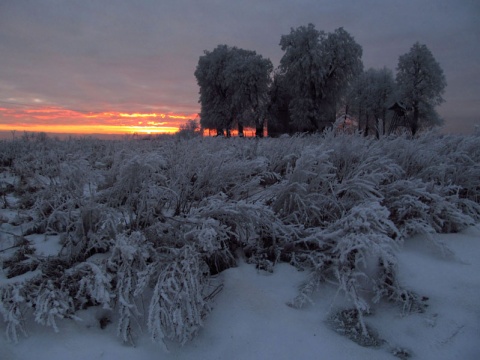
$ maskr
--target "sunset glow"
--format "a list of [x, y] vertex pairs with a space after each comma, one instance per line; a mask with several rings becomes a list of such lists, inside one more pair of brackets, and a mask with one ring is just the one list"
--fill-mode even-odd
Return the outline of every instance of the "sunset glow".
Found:
[[121, 113], [118, 115], [122, 117], [135, 118], [142, 118], [155, 117], [153, 118], [159, 117], [163, 119], [165, 118], [178, 119], [183, 119], [185, 120], [190, 118], [188, 117], [189, 116], [168, 114], [159, 113], [161, 114], [153, 113], [149, 113], [145, 114], [137, 113], [130, 114], [126, 113]]
[[0, 108], [0, 131], [38, 132], [80, 134], [112, 134], [116, 135], [137, 133], [142, 134], [149, 134], [174, 133], [178, 131], [179, 126], [189, 119], [193, 119], [197, 116], [196, 112], [191, 114], [173, 113], [149, 113], [108, 111], [102, 112], [84, 112], [56, 107], [44, 107], [21, 109], [4, 107]]

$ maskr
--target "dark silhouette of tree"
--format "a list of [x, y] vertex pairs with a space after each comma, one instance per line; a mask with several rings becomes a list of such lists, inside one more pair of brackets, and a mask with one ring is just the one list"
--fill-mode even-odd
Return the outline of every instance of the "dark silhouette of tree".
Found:
[[350, 34], [342, 28], [336, 29], [332, 34], [316, 30], [313, 24], [291, 29], [290, 34], [281, 36], [280, 45], [285, 52], [280, 62], [279, 73], [288, 85], [288, 93], [290, 97], [288, 106], [290, 119], [293, 127], [301, 131], [310, 130], [316, 131], [321, 130], [335, 122], [337, 111], [341, 104], [346, 91], [353, 80], [361, 73], [363, 66], [361, 59], [362, 49]]
[[200, 89], [201, 118], [200, 122], [202, 127], [208, 129], [216, 129], [219, 135], [226, 131], [227, 137], [233, 127], [237, 124], [240, 136], [242, 136], [244, 126], [255, 126], [257, 136], [263, 136], [263, 129], [268, 103], [268, 89], [271, 82], [270, 74], [273, 70], [273, 65], [269, 59], [265, 59], [254, 51], [246, 50], [225, 45], [219, 45], [212, 51], [205, 51], [204, 55], [200, 57], [195, 73]]
[[356, 79], [349, 92], [347, 99], [350, 114], [358, 118], [359, 124], [365, 135], [369, 134], [372, 127], [374, 128], [376, 136], [379, 137], [380, 133], [385, 134], [386, 125], [387, 111], [394, 101], [396, 90], [396, 86], [392, 71], [385, 67], [381, 69], [375, 69], [371, 68], [364, 72]]
[[442, 123], [434, 107], [444, 102], [442, 95], [447, 84], [442, 68], [426, 45], [416, 42], [407, 54], [400, 56], [397, 69], [396, 81], [398, 85], [400, 98], [407, 108], [411, 109], [412, 114], [409, 120], [412, 135], [416, 134], [420, 128], [438, 125]]

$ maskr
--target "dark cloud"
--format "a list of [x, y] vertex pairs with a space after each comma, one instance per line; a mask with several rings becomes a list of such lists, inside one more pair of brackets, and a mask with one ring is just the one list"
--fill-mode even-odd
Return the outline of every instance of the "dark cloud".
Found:
[[415, 41], [426, 43], [445, 71], [448, 83], [445, 95], [446, 102], [439, 110], [447, 121], [448, 129], [460, 129], [452, 125], [459, 118], [463, 129], [471, 129], [473, 124], [480, 120], [477, 114], [480, 92], [480, 73], [479, 26], [480, 6], [477, 0], [413, 0], [393, 1], [371, 0], [246, 0], [242, 1], [220, 0], [172, 0], [168, 1], [146, 0], [139, 1], [129, 0], [18, 0], [0, 2], [0, 101], [32, 102], [36, 98], [47, 104], [86, 111], [174, 112], [193, 113], [198, 111], [198, 88], [193, 74], [199, 57], [203, 51], [224, 43], [254, 50], [269, 58], [277, 65], [282, 54], [278, 45], [281, 35], [289, 33], [292, 27], [314, 23], [319, 30], [331, 31], [342, 26], [363, 46], [365, 67], [388, 67], [394, 70], [400, 55], [408, 51]]

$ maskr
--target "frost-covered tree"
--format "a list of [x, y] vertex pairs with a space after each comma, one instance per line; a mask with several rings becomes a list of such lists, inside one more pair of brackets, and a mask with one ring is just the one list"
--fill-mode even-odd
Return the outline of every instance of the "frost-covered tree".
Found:
[[273, 65], [269, 59], [265, 59], [260, 55], [255, 52], [241, 49], [235, 49], [236, 54], [226, 68], [227, 74], [226, 79], [230, 87], [234, 89], [232, 97], [233, 105], [237, 110], [236, 114], [239, 134], [243, 134], [243, 125], [255, 126], [256, 130], [256, 136], [262, 137], [268, 102], [268, 91], [271, 80], [270, 74], [273, 70]]
[[359, 121], [359, 125], [363, 127], [365, 135], [369, 134], [371, 120], [375, 122], [375, 132], [378, 137], [382, 128], [382, 135], [385, 131], [386, 125], [387, 110], [392, 103], [396, 90], [395, 82], [392, 71], [385, 67], [381, 69], [371, 68], [361, 74], [355, 81], [348, 94], [347, 101], [349, 112], [357, 117]]
[[327, 123], [334, 121], [338, 110], [342, 103], [349, 87], [357, 76], [363, 71], [363, 63], [361, 59], [363, 51], [361, 46], [355, 42], [354, 38], [346, 31], [342, 28], [338, 28], [333, 32], [328, 34], [326, 39], [322, 43], [322, 52], [324, 64], [326, 70], [325, 77], [325, 89], [326, 93], [325, 116]]
[[284, 76], [289, 86], [289, 92], [291, 99], [289, 106], [289, 115], [294, 126], [299, 130], [322, 130], [335, 121], [337, 109], [346, 90], [350, 84], [363, 69], [363, 65], [361, 60], [362, 52], [361, 46], [357, 44], [352, 36], [342, 28], [336, 29], [332, 34], [316, 30], [313, 24], [291, 29], [290, 34], [281, 36], [280, 45], [285, 53], [280, 62], [280, 74]]
[[205, 51], [204, 55], [200, 57], [195, 73], [200, 90], [201, 118], [202, 128], [217, 129], [218, 133], [223, 133], [224, 128], [227, 132], [237, 123], [239, 130], [239, 134], [243, 134], [243, 125], [255, 126], [257, 130], [257, 135], [263, 135], [263, 123], [265, 119], [268, 102], [268, 90], [271, 80], [270, 75], [273, 69], [273, 65], [269, 59], [265, 59], [254, 51], [246, 50], [225, 45], [219, 45], [212, 51]]
[[228, 128], [232, 115], [226, 101], [231, 97], [231, 91], [228, 87], [225, 80], [225, 73], [224, 69], [232, 53], [227, 45], [219, 45], [212, 52], [206, 51], [204, 55], [200, 57], [197, 67], [194, 73], [200, 88], [200, 97], [199, 101], [201, 105], [201, 127], [208, 129], [216, 129], [218, 134], [223, 133], [223, 129]]
[[435, 110], [435, 106], [439, 105], [444, 102], [442, 95], [447, 84], [444, 73], [440, 65], [426, 45], [417, 42], [411, 48], [409, 52], [401, 56], [398, 63], [396, 79], [399, 89], [401, 99], [407, 107], [411, 108], [412, 114], [410, 121], [410, 130], [414, 136], [420, 128], [441, 124], [441, 120]]

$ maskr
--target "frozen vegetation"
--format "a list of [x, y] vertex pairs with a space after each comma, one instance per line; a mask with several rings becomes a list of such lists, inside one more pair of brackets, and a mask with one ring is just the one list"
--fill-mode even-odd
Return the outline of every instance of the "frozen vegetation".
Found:
[[[85, 341], [74, 352], [93, 358], [149, 358], [161, 351], [180, 358], [291, 358], [317, 358], [322, 347], [329, 358], [405, 358], [441, 359], [441, 349], [417, 346], [411, 341], [428, 342], [433, 332], [447, 344], [464, 335], [454, 349], [467, 357], [476, 353], [472, 333], [478, 332], [479, 308], [474, 304], [480, 293], [479, 275], [457, 281], [469, 271], [479, 274], [478, 265], [480, 205], [480, 136], [450, 136], [427, 133], [413, 139], [401, 136], [376, 139], [361, 136], [327, 132], [321, 135], [258, 139], [191, 138], [167, 137], [145, 140], [102, 141], [88, 138], [60, 141], [39, 136], [0, 142], [0, 313], [3, 318], [2, 359], [27, 359], [25, 344], [34, 347], [48, 339], [37, 325], [49, 327], [55, 335], [47, 341]], [[437, 305], [444, 299], [459, 298], [477, 320], [476, 325], [454, 317], [463, 312], [440, 313], [450, 308]], [[409, 332], [401, 326], [418, 327], [418, 322], [431, 324], [413, 339], [401, 335]], [[238, 342], [230, 347], [221, 325], [230, 327]], [[446, 333], [436, 333], [436, 324], [452, 320], [456, 325], [438, 327]], [[62, 358], [66, 354], [50, 352], [49, 358]], [[454, 239], [445, 233], [458, 233], [458, 242], [448, 243]], [[295, 344], [280, 352], [291, 339]], [[451, 265], [465, 266], [461, 273]], [[155, 341], [154, 345], [144, 340], [148, 336]], [[129, 345], [115, 349], [114, 343]], [[443, 354], [451, 359], [454, 350]]]

